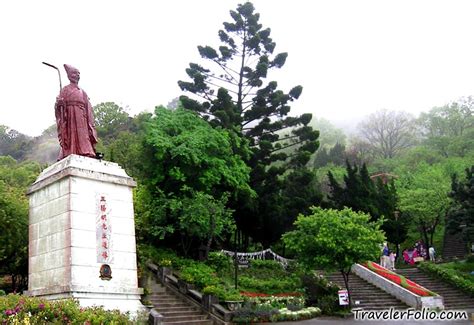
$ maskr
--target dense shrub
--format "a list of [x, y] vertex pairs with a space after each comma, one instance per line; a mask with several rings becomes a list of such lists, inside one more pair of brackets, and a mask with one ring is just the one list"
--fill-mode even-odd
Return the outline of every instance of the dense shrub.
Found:
[[77, 301], [70, 299], [55, 301], [49, 301], [42, 299], [12, 294], [0, 298], [0, 323], [11, 324], [88, 324], [92, 325], [107, 324], [135, 324], [129, 318], [128, 314], [123, 314], [118, 311], [105, 311], [104, 309], [97, 307], [81, 308]]
[[215, 275], [215, 270], [207, 265], [200, 263], [196, 262], [188, 265], [182, 268], [179, 272], [179, 277], [188, 283], [196, 285], [197, 289], [202, 289], [207, 286], [218, 285], [219, 281], [216, 274]]
[[213, 268], [215, 270], [219, 272], [227, 272], [232, 269], [233, 265], [232, 259], [228, 256], [219, 252], [210, 252], [208, 255], [208, 259], [206, 260], [206, 264]]
[[474, 284], [470, 281], [460, 275], [458, 271], [451, 269], [447, 269], [435, 264], [427, 262], [421, 262], [418, 266], [421, 270], [445, 281], [449, 283], [470, 295], [470, 296], [474, 297]]
[[297, 291], [300, 287], [300, 280], [297, 276], [288, 274], [287, 273], [286, 277], [273, 277], [269, 275], [265, 278], [258, 278], [247, 275], [243, 275], [239, 277], [239, 286], [243, 291], [254, 292], [259, 292], [269, 294], [281, 293], [286, 292], [293, 292]]

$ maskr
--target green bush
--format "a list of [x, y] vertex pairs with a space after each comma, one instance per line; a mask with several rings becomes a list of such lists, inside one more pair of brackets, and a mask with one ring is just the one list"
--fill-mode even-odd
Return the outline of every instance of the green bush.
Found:
[[470, 295], [470, 296], [474, 297], [474, 285], [471, 281], [467, 279], [462, 277], [456, 270], [451, 269], [447, 269], [435, 264], [428, 262], [419, 263], [418, 268], [423, 271], [432, 275], [449, 283]]
[[232, 259], [228, 256], [219, 252], [211, 252], [208, 254], [208, 258], [205, 263], [209, 266], [213, 268], [215, 270], [220, 272], [225, 271], [229, 272], [228, 271], [232, 269], [233, 265]]
[[272, 270], [280, 271], [283, 269], [282, 265], [278, 262], [273, 260], [262, 260], [257, 259], [253, 260], [250, 260], [250, 267], [255, 268], [261, 269]]
[[287, 274], [285, 278], [283, 277], [270, 277], [270, 276], [265, 279], [257, 278], [246, 275], [239, 276], [239, 286], [243, 291], [264, 293], [267, 294], [272, 294], [289, 292], [293, 292], [297, 291], [300, 287], [300, 282], [298, 277], [293, 275]]
[[6, 294], [6, 292], [5, 291], [0, 289], [0, 296], [5, 296]]
[[42, 299], [14, 294], [10, 294], [0, 298], [0, 323], [5, 324], [87, 324], [95, 325], [104, 324], [133, 324], [127, 314], [123, 314], [118, 311], [105, 311], [104, 309], [97, 307], [81, 308], [77, 301], [70, 299], [55, 301], [49, 301]]
[[219, 280], [216, 275], [214, 269], [213, 269], [207, 265], [200, 263], [196, 262], [182, 268], [179, 274], [180, 278], [189, 283], [196, 285], [197, 289], [202, 289], [206, 287], [206, 286], [217, 285], [219, 284]]
[[[318, 305], [320, 308], [319, 302], [322, 298], [327, 296], [336, 297], [339, 289], [337, 285], [330, 283], [325, 277], [314, 274], [306, 274], [301, 276], [302, 283], [307, 299], [308, 305], [313, 306]], [[324, 308], [322, 312], [325, 312]]]
[[157, 248], [151, 245], [139, 244], [138, 247], [138, 255], [140, 263], [143, 267], [145, 262], [151, 262], [157, 265], [162, 266], [169, 266], [176, 270], [178, 270], [185, 266], [186, 266], [194, 262], [192, 260], [183, 258], [179, 256], [173, 251], [169, 249], [165, 248]]

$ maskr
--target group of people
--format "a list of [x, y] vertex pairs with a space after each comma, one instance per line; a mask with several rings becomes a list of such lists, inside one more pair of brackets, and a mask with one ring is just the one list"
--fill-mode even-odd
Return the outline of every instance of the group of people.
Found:
[[412, 265], [419, 261], [424, 260], [428, 260], [428, 259], [432, 262], [436, 262], [436, 252], [433, 246], [430, 246], [428, 250], [426, 250], [426, 245], [420, 240], [415, 243], [415, 244], [412, 248], [403, 250], [403, 256], [405, 263]]
[[387, 269], [391, 270], [395, 270], [395, 266], [396, 254], [388, 248], [388, 247], [387, 243], [384, 243], [383, 246], [382, 251], [381, 262], [381, 266]]
[[[429, 247], [428, 252], [426, 249], [424, 244], [420, 239], [412, 248], [403, 250], [403, 261], [407, 264], [413, 265], [417, 262], [423, 260], [428, 260], [428, 257], [431, 262], [436, 262], [436, 252], [433, 246]], [[391, 270], [395, 270], [396, 254], [388, 248], [387, 242], [383, 244], [380, 264], [387, 269]]]

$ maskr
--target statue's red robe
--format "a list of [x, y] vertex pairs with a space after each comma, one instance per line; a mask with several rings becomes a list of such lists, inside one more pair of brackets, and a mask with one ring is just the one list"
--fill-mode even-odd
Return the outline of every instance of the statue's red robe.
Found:
[[95, 146], [97, 142], [97, 137], [91, 105], [89, 101], [86, 93], [75, 84], [69, 84], [62, 89], [57, 99], [55, 107], [55, 111], [57, 126], [58, 136], [61, 148], [58, 160], [61, 160], [69, 155], [74, 154], [96, 158]]

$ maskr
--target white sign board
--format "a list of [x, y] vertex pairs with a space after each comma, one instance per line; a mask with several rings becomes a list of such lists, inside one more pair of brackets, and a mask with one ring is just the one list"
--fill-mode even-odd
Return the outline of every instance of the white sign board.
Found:
[[349, 295], [347, 290], [339, 290], [338, 293], [339, 301], [339, 305], [349, 305]]

